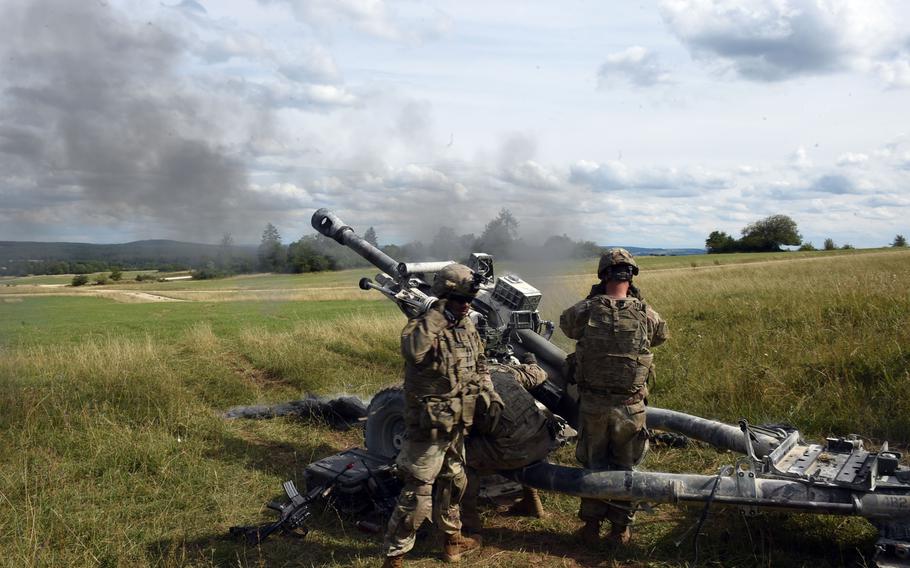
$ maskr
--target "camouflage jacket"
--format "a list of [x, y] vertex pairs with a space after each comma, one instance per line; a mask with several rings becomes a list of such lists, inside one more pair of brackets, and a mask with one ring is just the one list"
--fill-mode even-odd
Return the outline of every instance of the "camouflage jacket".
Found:
[[653, 357], [649, 348], [662, 344], [669, 336], [667, 325], [658, 313], [637, 298], [615, 299], [605, 295], [596, 295], [577, 303], [564, 311], [560, 318], [560, 328], [567, 337], [577, 340], [575, 356], [577, 365], [575, 378], [580, 390], [605, 395], [647, 394], [647, 380], [653, 373]]
[[472, 424], [477, 397], [483, 397], [488, 405], [491, 400], [500, 400], [493, 388], [486, 362], [483, 343], [470, 318], [466, 317], [451, 324], [444, 314], [445, 301], [439, 301], [424, 314], [409, 321], [401, 333], [401, 349], [405, 362], [404, 390], [406, 401], [405, 417], [408, 427], [423, 430], [435, 429], [450, 432], [459, 427], [465, 430]]
[[544, 383], [548, 377], [546, 371], [536, 363], [528, 364], [503, 364], [495, 363], [489, 366], [491, 374], [498, 372], [506, 373], [510, 375], [525, 389], [529, 391], [534, 389]]
[[478, 414], [474, 429], [466, 442], [467, 465], [477, 470], [488, 471], [519, 468], [542, 459], [557, 445], [551, 426], [552, 414], [535, 399], [526, 389], [537, 386], [531, 377], [546, 377], [546, 373], [538, 364], [517, 366], [509, 365], [491, 365], [491, 377], [496, 390], [503, 400], [504, 408], [492, 432], [490, 422]]

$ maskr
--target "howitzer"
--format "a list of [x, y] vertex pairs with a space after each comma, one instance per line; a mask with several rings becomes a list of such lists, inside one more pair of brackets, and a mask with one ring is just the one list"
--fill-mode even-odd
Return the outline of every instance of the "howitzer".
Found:
[[[757, 427], [741, 421], [739, 427], [667, 409], [647, 407], [647, 427], [681, 434], [719, 448], [743, 454], [733, 467], [724, 467], [716, 476], [634, 471], [594, 471], [539, 462], [504, 474], [526, 485], [585, 498], [625, 501], [644, 501], [736, 507], [751, 515], [765, 510], [862, 516], [870, 521], [879, 531], [875, 560], [879, 566], [910, 566], [910, 469], [902, 463], [902, 456], [884, 444], [878, 451], [867, 451], [858, 439], [829, 437], [823, 445], [804, 441], [798, 431], [772, 427]], [[472, 316], [487, 341], [487, 356], [505, 362], [524, 352], [534, 353], [560, 396], [558, 407], [546, 405], [577, 425], [577, 393], [562, 374], [566, 353], [548, 340], [552, 324], [542, 321], [537, 310], [542, 296], [539, 291], [515, 276], [495, 277], [490, 256], [475, 253], [467, 264], [485, 278], [473, 306]], [[423, 277], [447, 263], [398, 263], [356, 235], [353, 230], [329, 211], [319, 209], [312, 218], [314, 228], [348, 246], [382, 270], [375, 283], [366, 278], [360, 288], [378, 290], [397, 303], [409, 317], [420, 313], [432, 304], [429, 284]], [[368, 452], [391, 460], [402, 442], [404, 401], [400, 390], [387, 389], [372, 397], [365, 432]]]
[[[493, 256], [483, 253], [472, 253], [466, 263], [479, 277], [479, 290], [471, 305], [471, 317], [485, 342], [487, 357], [500, 363], [517, 363], [516, 355], [531, 351], [537, 356], [538, 364], [547, 371], [550, 384], [540, 390], [547, 393], [542, 402], [574, 423], [574, 404], [567, 408], [560, 407], [561, 398], [566, 389], [563, 367], [564, 353], [547, 341], [555, 328], [553, 323], [542, 319], [538, 309], [543, 295], [539, 290], [515, 275], [495, 276]], [[320, 233], [353, 250], [382, 271], [374, 279], [362, 278], [359, 284], [361, 289], [378, 291], [396, 303], [408, 318], [416, 317], [428, 309], [437, 299], [431, 295], [431, 280], [427, 277], [455, 261], [412, 262], [398, 262], [361, 237], [332, 212], [323, 208], [313, 214], [311, 224]]]

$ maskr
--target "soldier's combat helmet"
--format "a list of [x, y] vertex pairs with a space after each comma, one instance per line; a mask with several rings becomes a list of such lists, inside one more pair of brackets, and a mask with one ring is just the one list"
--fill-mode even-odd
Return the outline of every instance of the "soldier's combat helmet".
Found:
[[608, 250], [602, 254], [599, 262], [597, 274], [601, 280], [631, 281], [633, 276], [639, 274], [639, 267], [631, 254], [626, 250], [622, 248], [614, 248]]
[[461, 296], [472, 300], [478, 292], [482, 277], [466, 266], [457, 263], [453, 263], [446, 266], [441, 270], [436, 273], [432, 286], [432, 294], [439, 298], [446, 298], [452, 295]]

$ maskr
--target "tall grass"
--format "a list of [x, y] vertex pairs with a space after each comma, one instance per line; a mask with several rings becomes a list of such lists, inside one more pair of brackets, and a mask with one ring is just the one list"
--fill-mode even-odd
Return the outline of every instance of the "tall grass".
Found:
[[[652, 403], [730, 421], [743, 416], [753, 422], [788, 421], [813, 434], [860, 432], [873, 437], [910, 441], [910, 424], [903, 418], [910, 409], [910, 300], [910, 254], [903, 252], [821, 258], [810, 262], [793, 262], [642, 272], [638, 280], [646, 299], [669, 323], [672, 339], [655, 350], [658, 378], [652, 393]], [[575, 279], [546, 288], [544, 312], [555, 320], [563, 307], [584, 296], [591, 282], [585, 279]], [[556, 341], [570, 350], [572, 342], [557, 334]]]
[[[370, 565], [376, 542], [354, 536], [337, 518], [325, 514], [306, 542], [277, 540], [259, 548], [245, 548], [222, 539], [228, 525], [261, 521], [261, 504], [274, 497], [282, 479], [297, 478], [308, 462], [360, 442], [359, 433], [340, 433], [290, 420], [231, 422], [218, 417], [227, 406], [283, 401], [311, 392], [321, 395], [348, 392], [366, 396], [401, 377], [398, 336], [405, 319], [398, 313], [363, 302], [132, 305], [92, 299], [29, 297], [21, 303], [0, 304], [0, 475], [0, 566], [129, 566]], [[639, 282], [648, 302], [670, 323], [672, 339], [656, 350], [658, 376], [651, 403], [729, 421], [744, 417], [753, 422], [790, 421], [810, 437], [849, 432], [910, 442], [910, 426], [905, 419], [910, 401], [910, 294], [910, 253], [853, 255], [798, 262], [643, 269]], [[752, 530], [706, 552], [713, 563], [801, 565], [825, 554], [834, 537], [848, 548], [869, 546], [868, 524], [817, 519], [794, 521], [776, 518], [750, 521]], [[494, 520], [503, 551], [478, 561], [511, 566], [556, 562], [580, 552], [570, 541], [576, 500], [546, 496], [555, 516], [547, 521]], [[632, 563], [680, 564], [679, 551], [668, 544], [688, 527], [672, 509], [642, 523], [641, 545], [621, 558]], [[646, 468], [710, 473], [729, 457], [708, 450], [653, 451]], [[588, 292], [589, 277], [551, 277], [532, 282], [544, 289], [544, 314], [552, 319]], [[814, 549], [793, 558], [773, 545], [807, 530]], [[842, 548], [821, 563], [838, 564]], [[596, 562], [606, 551], [593, 551], [584, 561]], [[555, 341], [570, 350], [572, 342], [557, 334]], [[725, 538], [719, 528], [709, 541]], [[742, 524], [733, 514], [723, 521]], [[750, 541], [756, 526], [761, 538]]]
[[348, 317], [330, 322], [299, 323], [291, 332], [268, 333], [256, 328], [243, 331], [238, 338], [238, 349], [258, 368], [262, 369], [270, 376], [279, 377], [304, 391], [319, 393], [353, 393], [368, 397], [382, 387], [400, 381], [402, 364], [398, 353], [399, 337], [404, 321], [403, 315], [392, 314], [383, 316]]
[[[230, 524], [251, 520], [284, 477], [297, 477], [309, 461], [357, 441], [332, 441], [332, 433], [285, 421], [251, 424], [223, 422], [215, 411], [230, 404], [253, 402], [275, 395], [233, 368], [229, 357], [239, 357], [204, 323], [191, 328], [173, 345], [146, 338], [123, 339], [111, 336], [74, 345], [25, 347], [4, 351], [0, 357], [0, 550], [0, 566], [138, 566], [162, 563], [179, 565], [199, 561], [197, 544], [213, 533], [222, 534]], [[301, 393], [292, 389], [275, 389], [286, 397]], [[193, 550], [194, 560], [186, 558], [188, 547]]]

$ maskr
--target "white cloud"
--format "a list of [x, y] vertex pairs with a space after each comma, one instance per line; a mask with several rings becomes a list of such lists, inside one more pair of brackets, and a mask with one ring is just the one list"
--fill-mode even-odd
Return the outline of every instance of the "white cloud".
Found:
[[744, 78], [760, 81], [780, 81], [803, 75], [814, 75], [850, 70], [873, 70], [891, 87], [907, 86], [906, 44], [909, 33], [901, 23], [906, 15], [906, 7], [894, 0], [744, 0], [737, 2], [722, 0], [662, 0], [661, 12], [670, 29], [697, 59], [726, 66]]
[[502, 177], [504, 180], [516, 185], [529, 189], [536, 190], [559, 191], [564, 187], [566, 181], [565, 176], [558, 174], [550, 169], [532, 160], [527, 160], [511, 167], [504, 171]]
[[645, 190], [653, 196], [672, 197], [681, 197], [697, 195], [705, 191], [711, 191], [725, 188], [727, 183], [723, 176], [700, 167], [682, 168], [657, 166], [632, 168], [617, 160], [600, 163], [595, 163], [588, 161], [579, 161], [571, 169], [570, 180], [574, 183], [591, 187], [595, 191]]
[[863, 153], [851, 153], [847, 152], [839, 156], [836, 162], [838, 166], [850, 166], [861, 165], [865, 163], [869, 160], [869, 156]]
[[879, 62], [874, 63], [873, 68], [883, 82], [887, 85], [897, 88], [905, 88], [910, 87], [910, 55], [902, 54], [900, 58], [893, 61]]
[[807, 152], [804, 146], [799, 146], [791, 157], [790, 162], [795, 166], [799, 168], [805, 168], [810, 167], [812, 163], [808, 156]]
[[600, 85], [605, 88], [614, 87], [617, 81], [639, 87], [648, 87], [669, 82], [669, 73], [662, 67], [656, 54], [641, 46], [632, 46], [620, 52], [608, 55], [605, 62], [601, 65], [598, 71], [598, 77]]
[[811, 183], [807, 189], [810, 191], [835, 194], [848, 194], [859, 193], [859, 189], [852, 179], [843, 175], [835, 174], [827, 174], [821, 176]]
[[382, 0], [259, 0], [265, 3], [287, 3], [301, 22], [314, 27], [333, 26], [339, 23], [349, 24], [355, 29], [380, 39], [418, 43], [437, 38], [447, 33], [451, 25], [450, 18], [439, 10], [427, 5], [416, 2], [404, 2], [408, 9], [406, 17], [398, 13], [396, 4]]

